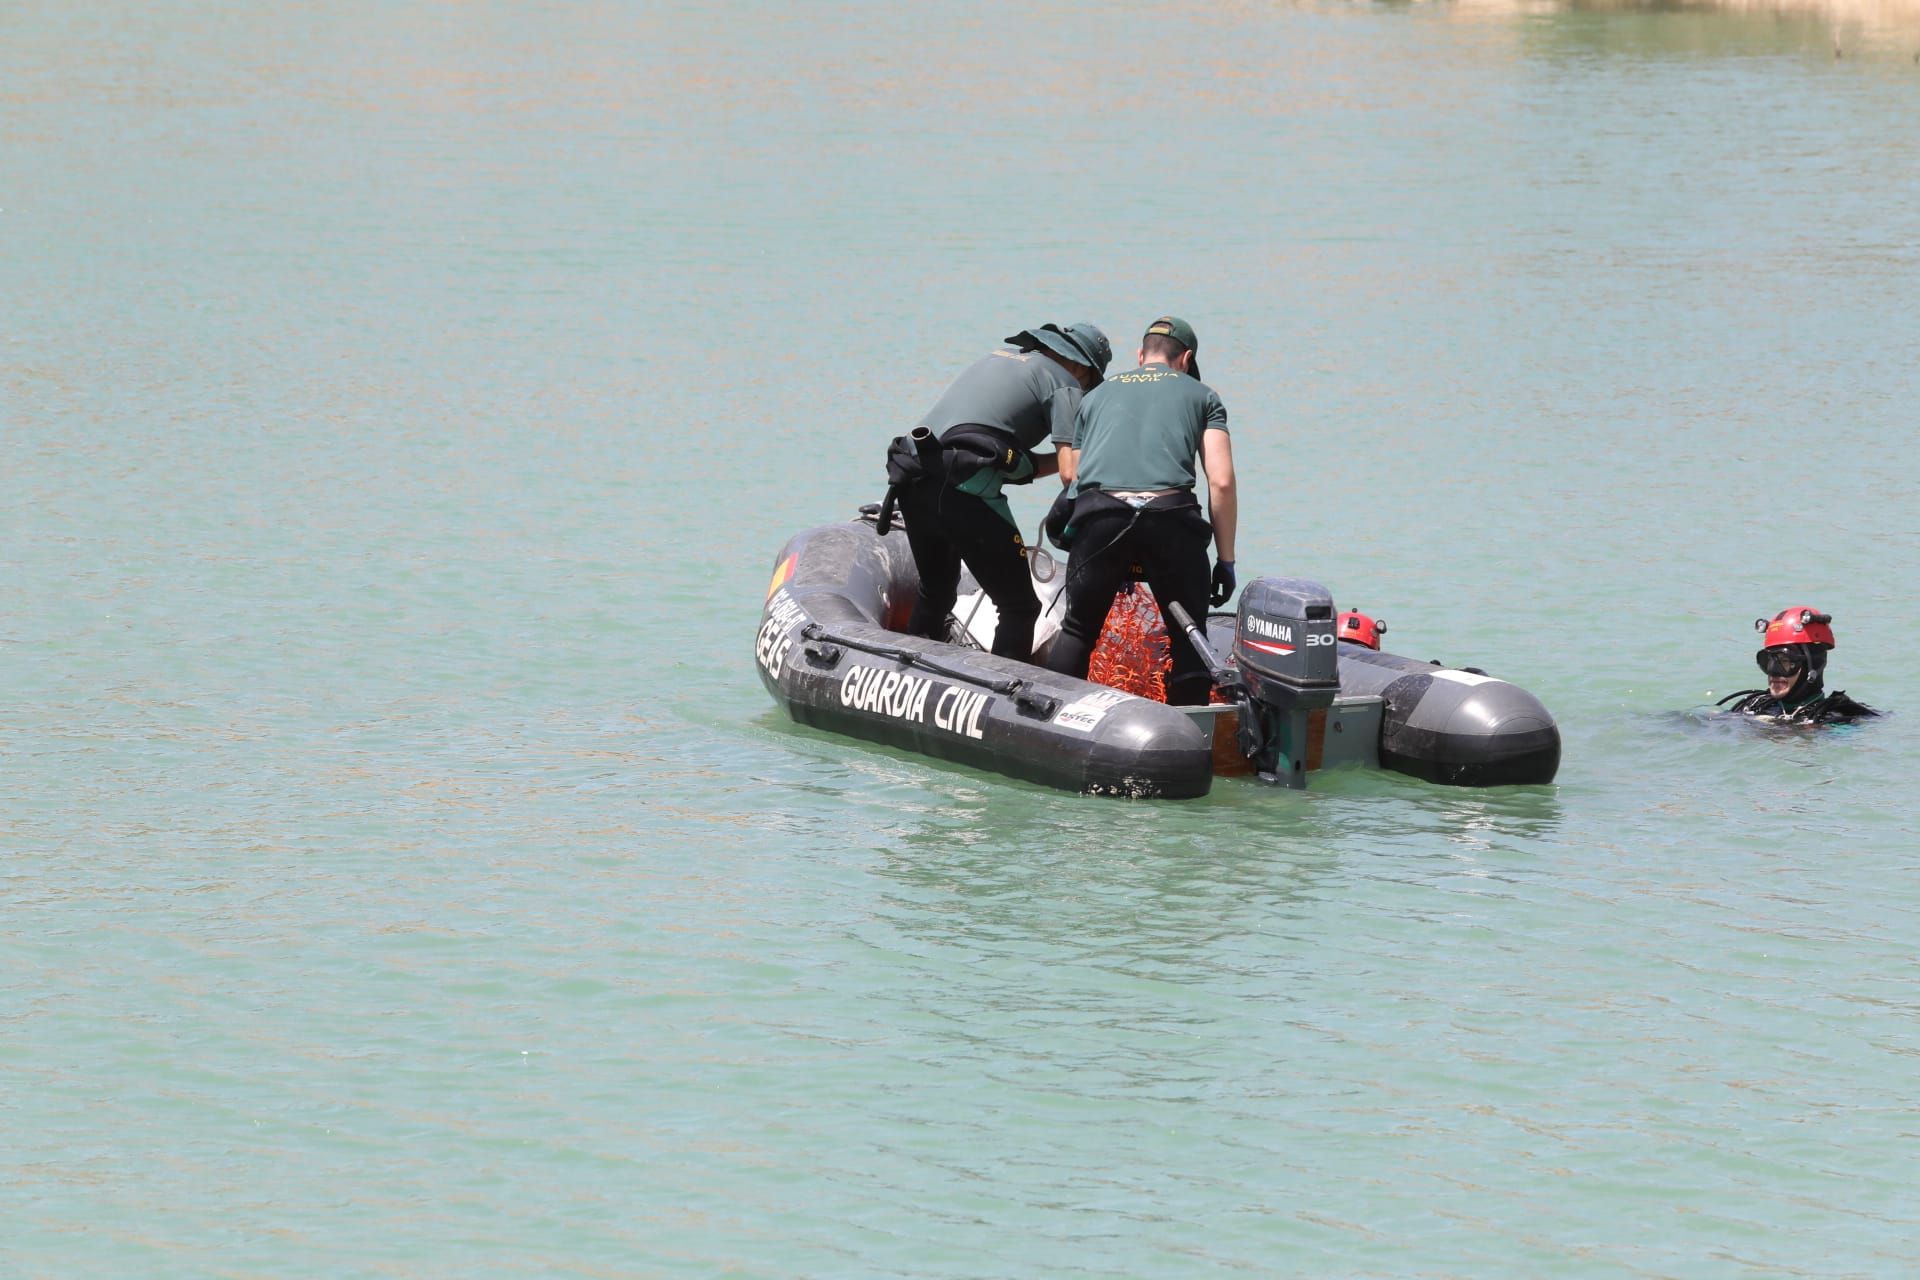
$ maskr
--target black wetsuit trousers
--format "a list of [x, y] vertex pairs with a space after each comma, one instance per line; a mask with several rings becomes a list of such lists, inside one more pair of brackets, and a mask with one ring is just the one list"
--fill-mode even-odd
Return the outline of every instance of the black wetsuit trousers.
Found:
[[954, 609], [962, 561], [993, 602], [998, 614], [992, 653], [1029, 662], [1040, 609], [1020, 532], [982, 499], [931, 479], [905, 486], [896, 497], [921, 582], [920, 596], [907, 629], [913, 634], [945, 640], [945, 621]]
[[1212, 679], [1192, 643], [1174, 622], [1167, 606], [1177, 600], [1197, 622], [1204, 622], [1210, 589], [1210, 525], [1196, 509], [1169, 511], [1101, 510], [1075, 520], [1073, 555], [1067, 567], [1066, 611], [1061, 633], [1051, 644], [1048, 666], [1057, 672], [1084, 678], [1116, 593], [1135, 578], [1145, 578], [1166, 622], [1170, 641], [1172, 668], [1168, 681], [1168, 702], [1177, 705], [1196, 705], [1208, 702]]

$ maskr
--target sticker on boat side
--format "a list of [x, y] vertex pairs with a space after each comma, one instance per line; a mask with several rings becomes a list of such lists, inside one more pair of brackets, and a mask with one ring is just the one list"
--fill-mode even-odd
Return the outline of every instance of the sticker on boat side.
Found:
[[1433, 677], [1470, 686], [1476, 686], [1481, 684], [1503, 682], [1497, 678], [1465, 671], [1449, 669], [1441, 669], [1431, 672]]
[[756, 659], [772, 679], [779, 680], [793, 644], [793, 627], [804, 618], [802, 609], [784, 589], [780, 588], [769, 600], [766, 614], [756, 639]]
[[963, 737], [979, 740], [985, 736], [980, 719], [992, 700], [987, 693], [916, 676], [907, 671], [888, 671], [864, 665], [852, 665], [842, 678], [838, 699], [846, 707], [912, 723], [923, 724]]
[[1115, 707], [1133, 696], [1121, 691], [1113, 690], [1087, 694], [1061, 708], [1054, 717], [1053, 722], [1056, 726], [1078, 732], [1089, 733]]
[[776, 568], [768, 587], [767, 596], [770, 600], [775, 591], [779, 590], [792, 574], [797, 562], [797, 552], [786, 557]]

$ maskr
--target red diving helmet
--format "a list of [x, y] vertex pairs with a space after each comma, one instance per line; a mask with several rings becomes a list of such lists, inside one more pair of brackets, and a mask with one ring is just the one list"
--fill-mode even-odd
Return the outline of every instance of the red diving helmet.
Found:
[[1755, 619], [1755, 629], [1764, 633], [1762, 647], [1756, 654], [1756, 662], [1767, 675], [1789, 675], [1795, 670], [1806, 670], [1817, 685], [1826, 662], [1826, 651], [1835, 647], [1831, 616], [1808, 607], [1797, 606], [1782, 610], [1770, 619]]
[[1339, 613], [1336, 623], [1336, 634], [1339, 639], [1356, 643], [1377, 651], [1380, 646], [1380, 637], [1388, 630], [1384, 620], [1378, 620], [1357, 611], [1349, 610]]

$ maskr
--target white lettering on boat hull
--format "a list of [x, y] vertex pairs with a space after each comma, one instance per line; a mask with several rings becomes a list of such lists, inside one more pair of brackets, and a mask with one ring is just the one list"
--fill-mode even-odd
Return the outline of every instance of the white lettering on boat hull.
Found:
[[802, 620], [803, 610], [782, 587], [769, 600], [766, 614], [756, 639], [756, 659], [772, 679], [779, 680], [794, 642], [793, 631], [795, 624]]
[[989, 693], [960, 686], [941, 684], [905, 671], [890, 671], [858, 664], [849, 667], [840, 681], [839, 700], [844, 707], [914, 724], [926, 725], [964, 738], [981, 739], [985, 736], [982, 717], [993, 701]]

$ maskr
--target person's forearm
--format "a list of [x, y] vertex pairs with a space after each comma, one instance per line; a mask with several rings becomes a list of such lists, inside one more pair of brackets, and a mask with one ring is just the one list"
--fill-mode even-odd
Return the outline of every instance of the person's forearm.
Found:
[[1209, 480], [1209, 512], [1215, 540], [1217, 559], [1232, 562], [1235, 558], [1235, 543], [1237, 520], [1237, 497], [1235, 485], [1229, 482], [1223, 484]]
[[1057, 471], [1063, 486], [1072, 484], [1075, 478], [1077, 469], [1077, 453], [1071, 446], [1059, 445], [1055, 456]]
[[1031, 455], [1035, 468], [1034, 479], [1055, 474], [1061, 455], [1057, 452], [1043, 455], [1039, 454]]

